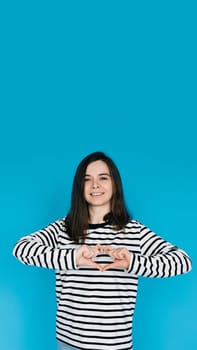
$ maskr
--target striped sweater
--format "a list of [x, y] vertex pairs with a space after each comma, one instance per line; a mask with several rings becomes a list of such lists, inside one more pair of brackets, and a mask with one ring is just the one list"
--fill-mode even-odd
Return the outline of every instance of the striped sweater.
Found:
[[[125, 247], [132, 253], [129, 269], [116, 268], [103, 272], [87, 266], [76, 267], [75, 255], [78, 245], [71, 240], [66, 231], [65, 218], [54, 222], [44, 229], [22, 238], [16, 243], [13, 253], [19, 260], [25, 264], [52, 269], [56, 270], [56, 288], [57, 306], [56, 333], [57, 339], [77, 349], [92, 350], [133, 350], [132, 339], [132, 326], [135, 307], [139, 276], [152, 277], [170, 277], [188, 272], [191, 268], [191, 261], [186, 253], [163, 239], [139, 222], [132, 220], [126, 225], [124, 230], [115, 231], [109, 223], [89, 225], [87, 238], [85, 244], [93, 246], [98, 244], [116, 247]], [[112, 262], [111, 258], [105, 254], [101, 254], [94, 259], [100, 264], [106, 264]]]

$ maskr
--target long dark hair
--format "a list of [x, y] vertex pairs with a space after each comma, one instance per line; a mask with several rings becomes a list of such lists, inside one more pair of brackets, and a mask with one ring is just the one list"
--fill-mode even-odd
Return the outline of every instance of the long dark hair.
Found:
[[67, 231], [70, 237], [76, 242], [80, 242], [84, 243], [86, 236], [88, 227], [89, 215], [88, 209], [88, 205], [84, 197], [84, 182], [86, 170], [88, 165], [93, 162], [100, 160], [104, 161], [107, 164], [112, 180], [114, 191], [112, 198], [111, 207], [111, 212], [104, 217], [104, 221], [109, 220], [110, 224], [112, 224], [116, 230], [123, 229], [128, 222], [130, 217], [126, 208], [124, 199], [122, 183], [121, 179], [120, 174], [115, 164], [112, 159], [102, 152], [94, 152], [85, 157], [79, 164], [74, 177], [72, 190], [71, 201], [71, 205], [70, 210], [66, 218], [66, 225]]

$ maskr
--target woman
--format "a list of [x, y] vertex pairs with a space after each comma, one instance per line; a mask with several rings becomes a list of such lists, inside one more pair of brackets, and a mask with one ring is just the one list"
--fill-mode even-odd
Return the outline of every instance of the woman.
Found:
[[56, 270], [57, 320], [56, 332], [59, 350], [74, 349], [107, 350], [129, 350], [133, 349], [132, 340], [132, 326], [139, 276], [152, 277], [169, 277], [185, 273], [191, 270], [191, 261], [187, 254], [183, 251], [164, 240], [138, 221], [132, 220], [127, 211], [124, 200], [121, 180], [118, 169], [112, 160], [102, 152], [95, 152], [83, 159], [77, 169], [74, 179], [72, 193], [71, 207], [67, 217], [56, 221], [44, 229], [24, 237], [19, 240], [14, 249], [14, 255], [23, 263], [40, 267], [50, 268]]

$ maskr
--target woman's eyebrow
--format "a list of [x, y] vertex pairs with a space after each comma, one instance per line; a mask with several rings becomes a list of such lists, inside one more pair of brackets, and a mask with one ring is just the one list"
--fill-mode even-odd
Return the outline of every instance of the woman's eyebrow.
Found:
[[[100, 173], [97, 175], [101, 176], [105, 175], [106, 176], [112, 176], [108, 173]], [[91, 177], [91, 175], [89, 174], [85, 174], [85, 177]]]
[[101, 173], [97, 175], [105, 175], [110, 176], [110, 174], [108, 173]]

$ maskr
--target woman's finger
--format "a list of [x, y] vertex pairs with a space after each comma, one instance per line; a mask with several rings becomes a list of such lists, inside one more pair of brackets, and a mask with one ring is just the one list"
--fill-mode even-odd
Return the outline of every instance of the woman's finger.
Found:
[[114, 255], [115, 249], [109, 246], [105, 246], [107, 247], [104, 247], [104, 253], [107, 254], [112, 258], [114, 258]]
[[97, 246], [96, 244], [96, 250], [97, 254], [102, 254], [104, 251], [104, 247], [98, 244]]

